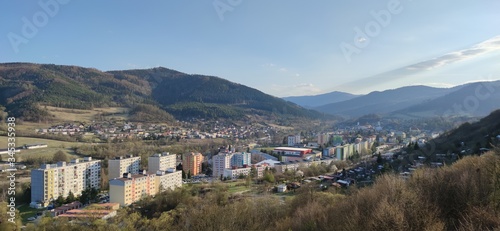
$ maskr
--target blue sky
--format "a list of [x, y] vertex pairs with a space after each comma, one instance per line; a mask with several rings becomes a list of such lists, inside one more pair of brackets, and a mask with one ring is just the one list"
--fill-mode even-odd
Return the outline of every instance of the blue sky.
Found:
[[[275, 96], [312, 95], [336, 90], [354, 93], [363, 93], [417, 84], [446, 87], [473, 81], [500, 79], [500, 0], [463, 1], [397, 0], [363, 1], [242, 0], [152, 1], [41, 0], [37, 1], [7, 1], [0, 16], [0, 62], [22, 62], [49, 63], [92, 67], [105, 71], [110, 70], [148, 68], [161, 66], [187, 73], [213, 75], [253, 87]], [[49, 10], [44, 9], [43, 4], [49, 4]]]

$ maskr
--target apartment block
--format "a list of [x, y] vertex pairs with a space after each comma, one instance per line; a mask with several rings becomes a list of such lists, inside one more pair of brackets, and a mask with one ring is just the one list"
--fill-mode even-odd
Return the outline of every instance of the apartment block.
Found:
[[125, 173], [122, 178], [117, 178], [110, 180], [109, 184], [110, 186], [109, 194], [111, 203], [118, 203], [122, 206], [127, 206], [147, 196], [153, 196], [161, 192], [168, 190], [173, 190], [178, 187], [182, 187], [182, 172], [178, 171], [174, 168], [170, 168], [165, 171], [160, 170], [155, 173], [143, 171], [139, 174], [134, 175], [129, 173]]
[[192, 176], [197, 175], [201, 173], [202, 164], [203, 160], [203, 155], [200, 153], [195, 153], [191, 152], [183, 155], [183, 159], [182, 163], [183, 169], [186, 174], [190, 172]]
[[250, 165], [251, 163], [251, 153], [247, 153], [243, 152], [241, 153], [234, 153], [232, 157], [231, 158], [231, 167], [235, 166], [238, 167], [242, 167], [246, 165]]
[[100, 188], [101, 172], [101, 160], [94, 160], [90, 157], [85, 157], [81, 162], [77, 159], [73, 160], [69, 163], [63, 162], [59, 162], [56, 164], [44, 164], [38, 169], [31, 170], [31, 206], [35, 207], [38, 205], [45, 207], [53, 200], [57, 199], [60, 196], [67, 197], [71, 191], [76, 196], [81, 195], [81, 192], [87, 188]]
[[158, 192], [162, 192], [166, 190], [173, 190], [178, 187], [182, 187], [182, 171], [178, 171], [177, 172], [175, 168], [171, 168], [164, 171], [157, 171], [156, 174], [155, 179], [158, 191]]
[[138, 174], [139, 173], [141, 158], [140, 156], [135, 157], [132, 155], [128, 155], [124, 157], [123, 156], [117, 157], [108, 161], [108, 175], [109, 179], [117, 178], [121, 178], [122, 177], [124, 173], [130, 173], [134, 175]]
[[176, 159], [177, 155], [175, 154], [171, 154], [167, 152], [163, 152], [165, 153], [158, 153], [153, 155], [148, 158], [148, 171], [153, 172], [161, 171], [165, 171], [170, 168], [175, 168], [176, 166]]
[[219, 178], [222, 175], [224, 175], [224, 170], [230, 168], [231, 166], [231, 159], [233, 155], [234, 154], [226, 152], [222, 152], [217, 155], [213, 156], [212, 160], [213, 170], [213, 177]]
[[138, 201], [143, 198], [149, 196], [154, 196], [158, 191], [155, 178], [156, 174], [143, 171], [142, 174], [137, 174], [125, 173], [122, 178], [117, 178], [110, 180], [109, 185], [110, 189], [109, 190], [110, 203], [118, 203], [122, 206], [127, 206], [133, 203]]
[[317, 141], [317, 142], [319, 145], [323, 145], [329, 142], [330, 137], [329, 134], [325, 133], [320, 133], [322, 134], [318, 134]]
[[251, 173], [253, 167], [255, 170], [255, 175], [258, 179], [259, 178], [263, 177], [263, 174], [266, 167], [268, 167], [269, 166], [255, 165], [251, 167], [245, 165], [244, 167], [240, 168], [232, 167], [234, 168], [229, 169], [225, 169], [224, 172], [223, 176], [231, 179], [235, 179], [239, 178], [240, 175], [247, 176]]
[[300, 134], [296, 134], [298, 135], [290, 135], [287, 137], [287, 141], [288, 145], [289, 146], [291, 147], [301, 143], [301, 138]]

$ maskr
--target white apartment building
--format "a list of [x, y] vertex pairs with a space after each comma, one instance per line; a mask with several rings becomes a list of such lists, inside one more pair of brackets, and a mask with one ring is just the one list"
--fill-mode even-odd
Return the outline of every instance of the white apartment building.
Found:
[[220, 178], [221, 175], [224, 175], [224, 170], [230, 168], [231, 166], [231, 159], [233, 155], [234, 154], [228, 153], [220, 153], [217, 155], [213, 156], [212, 160], [213, 170], [213, 177]]
[[301, 143], [301, 137], [298, 133], [298, 135], [290, 135], [287, 137], [287, 141], [288, 145], [289, 146], [291, 147]]
[[158, 188], [158, 192], [162, 192], [169, 189], [173, 190], [178, 187], [182, 187], [182, 171], [178, 171], [177, 172], [175, 168], [170, 168], [165, 171], [157, 171], [156, 174], [155, 178], [156, 184]]
[[[223, 176], [232, 179], [236, 179], [241, 175], [248, 176], [251, 172], [252, 167], [243, 167], [245, 168], [237, 168], [225, 169], [224, 172]], [[255, 173], [257, 178], [259, 178], [263, 177], [264, 170], [268, 166], [254, 165], [253, 168], [255, 168]]]
[[140, 166], [141, 158], [140, 156], [135, 157], [132, 155], [128, 155], [125, 157], [121, 156], [114, 159], [109, 160], [108, 163], [108, 175], [109, 179], [117, 178], [121, 178], [122, 177], [124, 173], [138, 174]]
[[78, 159], [73, 160], [69, 163], [63, 162], [59, 162], [56, 164], [44, 164], [38, 169], [31, 170], [31, 206], [36, 208], [38, 204], [44, 207], [48, 205], [51, 201], [55, 200], [60, 196], [67, 197], [71, 191], [75, 196], [79, 196], [84, 189], [91, 188], [100, 189], [101, 171], [101, 160], [94, 160], [90, 157], [85, 157], [81, 163]]
[[251, 171], [251, 167], [248, 167], [244, 168], [238, 168], [228, 169], [224, 169], [224, 173], [223, 176], [232, 179], [237, 179], [240, 175], [244, 175], [245, 176], [249, 175]]
[[163, 152], [165, 153], [158, 153], [153, 155], [148, 158], [148, 171], [153, 172], [161, 171], [165, 171], [170, 168], [176, 168], [176, 161], [177, 155], [175, 154], [170, 154], [167, 152]]

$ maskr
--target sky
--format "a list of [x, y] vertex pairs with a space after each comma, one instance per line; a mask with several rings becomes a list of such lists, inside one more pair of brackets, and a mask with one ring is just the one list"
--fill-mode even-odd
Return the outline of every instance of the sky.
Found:
[[424, 85], [438, 87], [449, 87], [469, 82], [500, 79], [500, 0], [442, 0], [438, 1], [422, 0], [337, 1], [325, 0], [310, 1], [296, 0], [201, 0], [193, 1], [173, 0], [169, 1], [67, 0], [37, 0], [31, 1], [4, 1], [0, 18], [0, 62], [25, 62], [73, 65], [96, 68], [102, 71], [151, 68], [160, 66], [191, 74], [211, 75], [249, 86], [278, 97], [302, 95], [313, 95], [334, 91], [361, 94], [412, 85]]

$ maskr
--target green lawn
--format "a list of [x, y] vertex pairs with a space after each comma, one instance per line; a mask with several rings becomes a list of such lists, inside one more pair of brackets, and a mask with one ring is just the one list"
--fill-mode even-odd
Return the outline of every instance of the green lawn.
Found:
[[231, 194], [238, 193], [246, 191], [251, 190], [251, 187], [241, 186], [235, 186], [234, 184], [232, 185], [228, 185], [228, 192]]
[[35, 209], [28, 206], [30, 205], [26, 204], [25, 204], [23, 205], [22, 205], [18, 208], [17, 209], [19, 210], [23, 225], [29, 222], [27, 219], [36, 215], [36, 213], [40, 211], [41, 212], [45, 210], [46, 209]]

